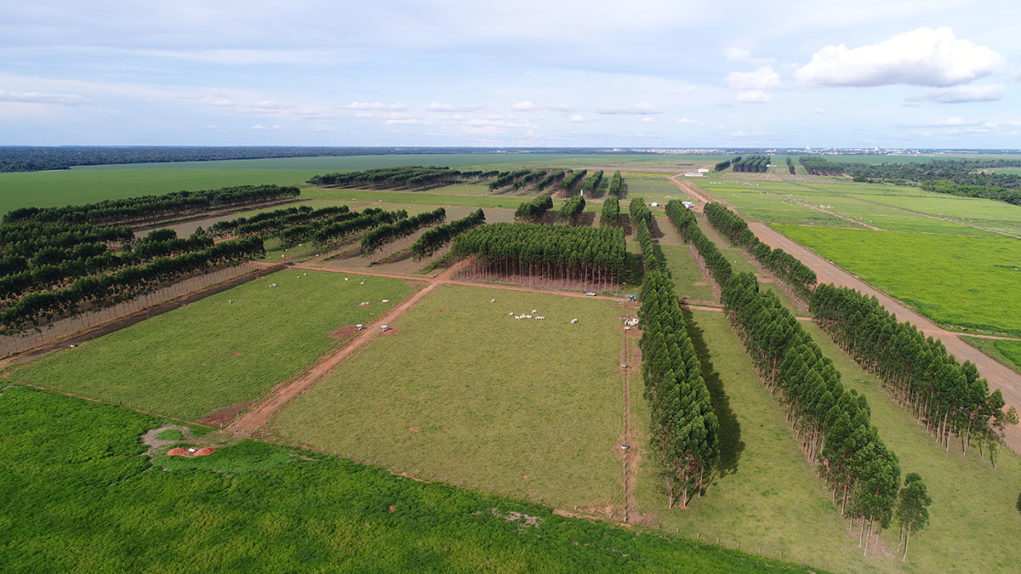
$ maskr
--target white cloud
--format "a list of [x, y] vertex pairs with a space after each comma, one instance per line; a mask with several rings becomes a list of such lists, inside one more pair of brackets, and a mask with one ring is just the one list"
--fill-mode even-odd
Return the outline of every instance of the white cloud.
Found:
[[586, 121], [585, 117], [579, 114], [575, 114], [571, 116], [570, 115], [569, 121], [578, 123]]
[[268, 126], [261, 124], [256, 124], [249, 127], [249, 129], [256, 130], [277, 130], [281, 128], [281, 126], [276, 124]]
[[775, 63], [775, 59], [771, 58], [761, 58], [753, 57], [749, 51], [745, 49], [737, 47], [730, 47], [723, 51], [725, 56], [728, 60], [732, 61], [757, 65]]
[[519, 112], [544, 111], [549, 111], [568, 112], [572, 109], [570, 105], [566, 104], [539, 105], [530, 100], [523, 100], [515, 103], [511, 105], [511, 110]]
[[677, 119], [678, 123], [685, 124], [693, 123], [693, 120], [690, 119], [686, 117]]
[[1003, 58], [988, 47], [978, 46], [967, 40], [957, 38], [951, 29], [945, 27], [934, 29], [923, 27], [891, 38], [881, 43], [850, 49], [844, 44], [827, 46], [815, 53], [809, 63], [798, 69], [797, 76], [801, 81], [822, 86], [845, 86], [864, 87], [901, 84], [936, 87], [948, 87], [967, 83], [995, 72], [1004, 65]]
[[762, 66], [752, 72], [730, 72], [726, 78], [726, 83], [732, 88], [743, 90], [765, 90], [780, 85], [780, 75], [769, 66]]
[[661, 113], [660, 111], [650, 104], [646, 102], [639, 102], [631, 106], [626, 107], [604, 108], [598, 110], [598, 114], [611, 115], [639, 115], [646, 116], [652, 114], [657, 114]]
[[919, 95], [908, 98], [909, 102], [915, 102], [927, 100], [939, 103], [960, 103], [990, 101], [995, 101], [1002, 98], [1006, 87], [1002, 84], [981, 84], [979, 85], [966, 85], [943, 88], [933, 88], [926, 90]]
[[482, 106], [470, 105], [458, 106], [436, 102], [431, 102], [428, 106], [428, 110], [434, 112], [445, 112], [450, 113], [479, 111]]
[[9, 102], [61, 105], [75, 105], [82, 102], [86, 99], [77, 94], [48, 93], [35, 91], [21, 92], [0, 89], [0, 101]]
[[651, 123], [655, 121], [655, 119], [651, 117], [647, 116], [646, 117], [642, 117], [640, 121], [644, 123]]
[[735, 71], [728, 74], [725, 80], [729, 87], [739, 90], [735, 100], [744, 103], [765, 103], [771, 101], [771, 97], [766, 90], [780, 85], [781, 81], [780, 75], [769, 66], [762, 66], [751, 72], [741, 72]]
[[738, 93], [736, 97], [736, 101], [743, 103], [766, 103], [771, 101], [771, 96], [763, 90], [746, 90]]
[[424, 123], [422, 120], [416, 118], [404, 117], [394, 118], [386, 119], [384, 123], [387, 125], [420, 125]]
[[376, 111], [385, 110], [402, 110], [406, 109], [406, 106], [402, 104], [387, 104], [380, 102], [361, 102], [355, 101], [345, 106], [349, 109], [360, 110], [372, 110]]

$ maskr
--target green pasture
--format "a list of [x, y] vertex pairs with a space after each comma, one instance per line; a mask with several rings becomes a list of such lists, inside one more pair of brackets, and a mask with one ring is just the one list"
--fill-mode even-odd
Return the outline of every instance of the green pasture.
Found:
[[[291, 377], [339, 342], [330, 334], [344, 326], [368, 322], [412, 292], [412, 287], [400, 280], [367, 277], [363, 286], [359, 277], [351, 275], [348, 282], [338, 273], [285, 270], [253, 281], [107, 335], [49, 355], [12, 373], [13, 380], [55, 389], [178, 418], [196, 420], [218, 408], [258, 398], [276, 384]], [[371, 301], [371, 306], [359, 307], [361, 301]]]
[[853, 273], [865, 281], [908, 304], [935, 321], [948, 326], [1021, 334], [1021, 243], [1016, 239], [998, 236], [967, 236], [924, 234], [893, 231], [876, 231], [777, 225], [776, 229]]
[[763, 572], [808, 571], [800, 567], [671, 536], [620, 528], [605, 523], [559, 517], [537, 505], [399, 477], [340, 459], [266, 443], [247, 441], [217, 449], [212, 456], [201, 458], [146, 457], [138, 436], [165, 423], [158, 419], [114, 407], [14, 386], [0, 387], [0, 461], [5, 473], [0, 485], [0, 563], [7, 572], [129, 571], [178, 572], [242, 571], [249, 572], [311, 571], [388, 572], [611, 572], [634, 571]]
[[[269, 431], [287, 441], [413, 476], [536, 501], [571, 510], [616, 508], [623, 504], [622, 465], [616, 456], [622, 425], [622, 379], [618, 367], [623, 309], [616, 303], [474, 287], [442, 286], [392, 324], [393, 333], [379, 338], [283, 411], [269, 426]], [[515, 320], [510, 314], [529, 314], [533, 308], [546, 320]]]
[[985, 338], [966, 336], [960, 336], [962, 340], [1012, 369], [1021, 373], [1021, 341], [1003, 340], [996, 340]]

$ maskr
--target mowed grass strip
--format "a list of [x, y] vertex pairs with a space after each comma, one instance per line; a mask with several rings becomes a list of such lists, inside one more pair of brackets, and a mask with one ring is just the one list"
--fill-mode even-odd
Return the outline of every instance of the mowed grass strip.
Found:
[[[604, 509], [623, 504], [622, 463], [617, 457], [623, 425], [622, 376], [619, 371], [622, 307], [610, 302], [462, 286], [442, 286], [393, 324], [395, 332], [376, 340], [271, 421], [269, 431], [287, 440], [361, 462], [420, 477], [531, 500], [571, 510]], [[512, 314], [543, 315], [545, 320], [514, 319]]]
[[806, 572], [803, 568], [674, 537], [640, 534], [607, 524], [555, 516], [548, 508], [500, 497], [483, 495], [436, 484], [424, 484], [336, 458], [248, 440], [201, 458], [145, 457], [139, 435], [166, 423], [155, 418], [113, 407], [16, 386], [0, 386], [0, 562], [5, 572], [291, 572], [295, 571], [358, 572], [613, 572], [685, 570], [695, 572]]
[[[283, 270], [83, 344], [47, 356], [12, 373], [12, 379], [192, 421], [222, 407], [258, 398], [274, 385], [290, 377], [341, 341], [331, 333], [357, 323], [366, 323], [410, 294], [413, 288], [404, 281], [372, 277], [348, 276], [336, 273]], [[368, 306], [358, 306], [363, 301], [372, 303]]]
[[1009, 237], [963, 236], [777, 225], [776, 229], [894, 297], [911, 305], [920, 312], [941, 324], [1021, 335], [1021, 241]]

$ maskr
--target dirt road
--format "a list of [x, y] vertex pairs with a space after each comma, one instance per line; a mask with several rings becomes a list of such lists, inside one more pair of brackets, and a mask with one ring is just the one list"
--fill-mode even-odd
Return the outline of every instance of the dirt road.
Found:
[[[1008, 407], [1013, 406], [1021, 410], [1021, 375], [961, 340], [957, 333], [945, 330], [892, 297], [886, 295], [822, 257], [762, 223], [749, 222], [749, 227], [762, 241], [774, 248], [780, 248], [796, 257], [815, 272], [820, 283], [826, 283], [853, 288], [878, 299], [886, 309], [894, 313], [899, 321], [909, 321], [927, 336], [932, 336], [942, 342], [948, 352], [962, 362], [968, 360], [976, 365], [980, 373], [988, 382], [991, 389], [1000, 389]], [[1021, 452], [1021, 425], [1012, 425], [1007, 431], [1007, 445], [1016, 452]]]

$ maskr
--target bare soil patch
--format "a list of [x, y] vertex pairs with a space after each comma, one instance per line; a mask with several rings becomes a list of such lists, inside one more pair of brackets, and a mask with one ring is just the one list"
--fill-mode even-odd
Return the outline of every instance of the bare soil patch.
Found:
[[224, 427], [236, 418], [250, 406], [253, 401], [244, 401], [235, 403], [215, 410], [206, 415], [199, 420], [200, 423], [218, 427]]
[[355, 334], [358, 330], [355, 325], [348, 325], [335, 330], [329, 334], [329, 338], [339, 340], [343, 340], [349, 338]]

